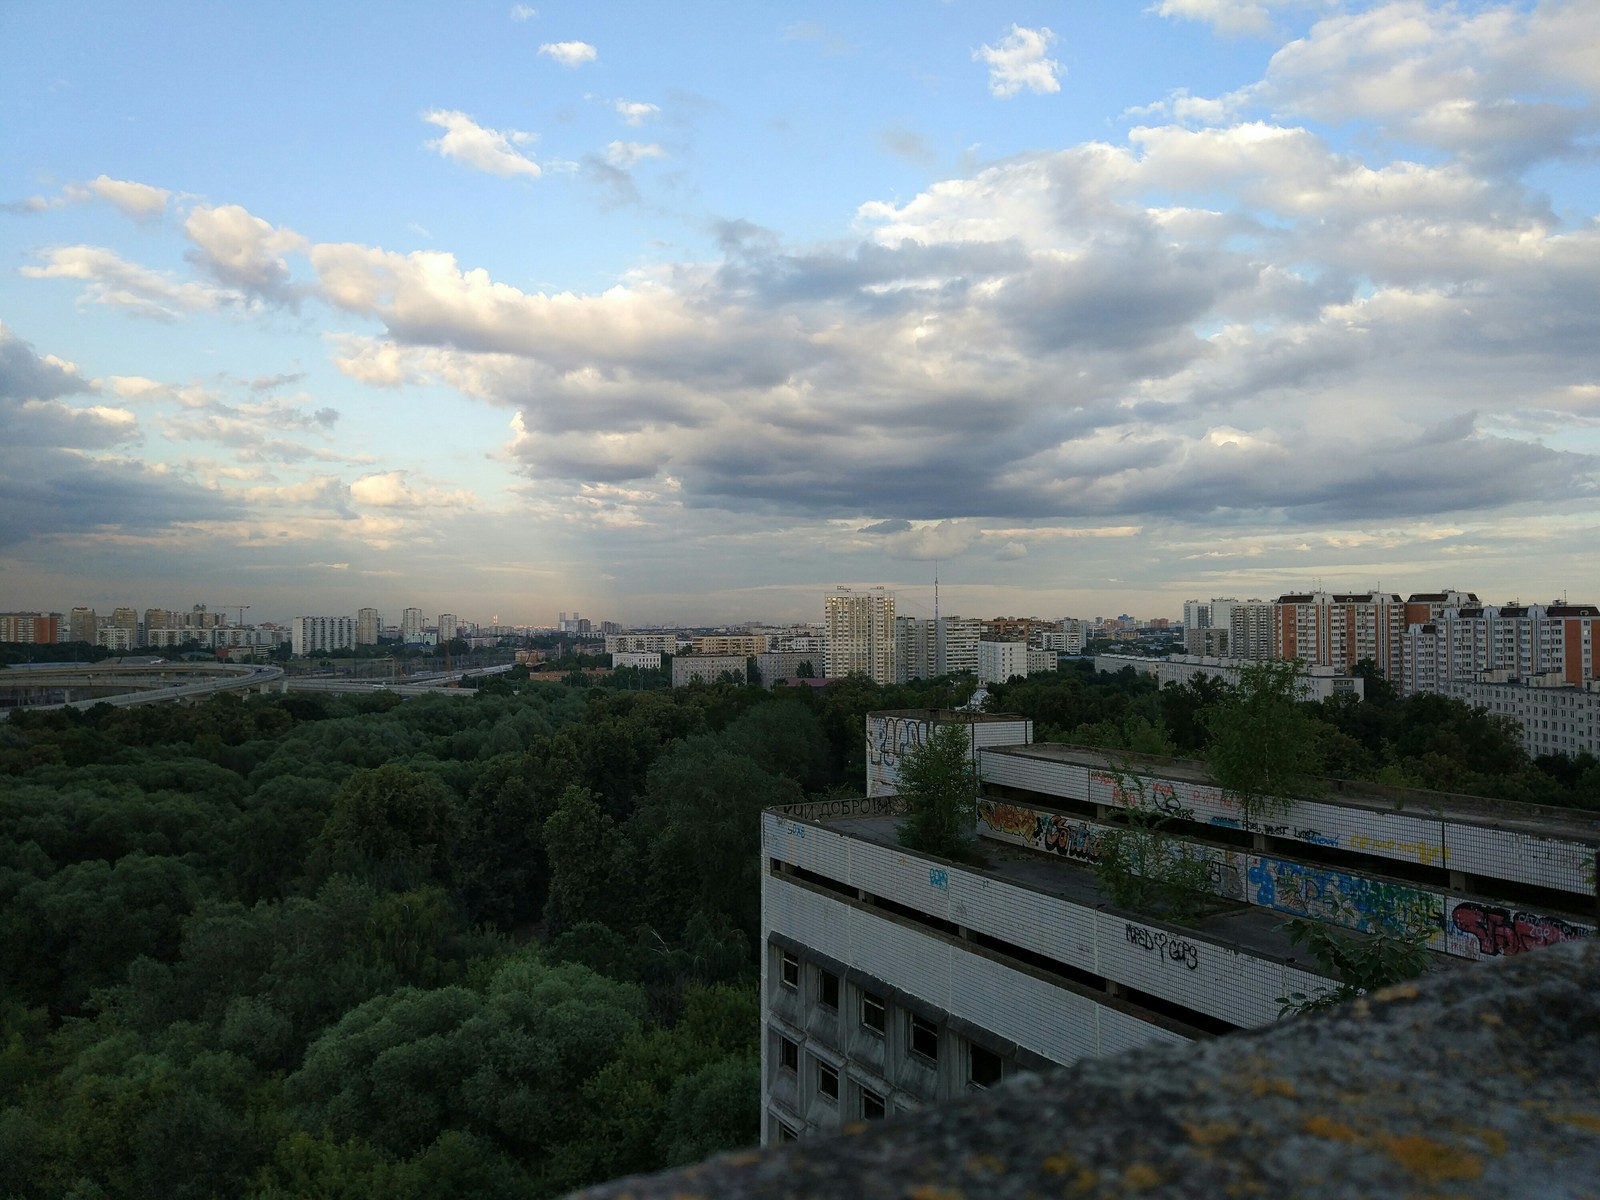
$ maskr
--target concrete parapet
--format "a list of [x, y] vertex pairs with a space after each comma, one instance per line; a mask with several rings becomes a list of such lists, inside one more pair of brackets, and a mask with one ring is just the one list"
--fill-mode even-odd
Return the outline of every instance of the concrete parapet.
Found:
[[1047, 1196], [1208, 1198], [1213, 1197], [1540, 1197], [1549, 1200], [1600, 1196], [1600, 939], [1561, 945], [1388, 989], [1328, 1013], [1190, 1046], [1143, 1050], [1013, 1081], [968, 1101], [787, 1146], [730, 1155], [664, 1175], [612, 1182], [578, 1194], [590, 1200], [666, 1200], [670, 1197], [1006, 1199]]

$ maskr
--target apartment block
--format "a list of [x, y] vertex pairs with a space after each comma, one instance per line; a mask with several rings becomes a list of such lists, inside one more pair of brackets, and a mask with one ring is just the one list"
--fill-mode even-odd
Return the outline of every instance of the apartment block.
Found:
[[613, 668], [630, 668], [660, 670], [662, 665], [662, 654], [656, 651], [618, 651], [611, 654], [611, 664]]
[[356, 643], [356, 617], [302, 616], [293, 618], [290, 625], [290, 638], [292, 653], [297, 656], [329, 652], [340, 649], [353, 648]]
[[895, 636], [895, 597], [881, 587], [861, 591], [840, 587], [824, 598], [824, 621], [827, 637], [826, 666], [825, 675], [830, 678], [841, 678], [853, 673], [866, 675], [878, 684], [897, 682], [897, 662]]
[[372, 607], [365, 607], [358, 610], [356, 617], [356, 645], [377, 645], [380, 640], [383, 624], [380, 611]]
[[653, 652], [659, 654], [674, 654], [678, 652], [678, 635], [674, 632], [655, 632], [649, 633], [626, 632], [605, 635], [605, 647], [607, 653], [630, 652]]
[[691, 640], [692, 652], [697, 655], [742, 655], [749, 658], [770, 649], [768, 636], [761, 634], [714, 634], [694, 636]]
[[63, 614], [59, 613], [25, 612], [0, 613], [0, 643], [48, 644], [61, 641], [64, 624]]
[[1273, 657], [1281, 659], [1301, 658], [1310, 665], [1336, 667], [1349, 674], [1361, 660], [1372, 660], [1387, 679], [1398, 683], [1402, 676], [1406, 607], [1397, 594], [1373, 591], [1366, 593], [1339, 593], [1317, 592], [1282, 595], [1273, 606]]
[[1003, 683], [1015, 676], [1026, 676], [1029, 672], [1029, 655], [1026, 643], [1019, 641], [997, 641], [983, 640], [977, 644], [977, 676], [980, 683]]

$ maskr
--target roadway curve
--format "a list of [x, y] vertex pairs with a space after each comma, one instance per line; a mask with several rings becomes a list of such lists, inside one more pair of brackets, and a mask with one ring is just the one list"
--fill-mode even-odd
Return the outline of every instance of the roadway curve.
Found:
[[172, 662], [153, 664], [43, 664], [0, 670], [0, 693], [35, 688], [65, 689], [114, 687], [128, 689], [120, 693], [53, 704], [37, 704], [0, 708], [0, 720], [7, 719], [12, 711], [44, 711], [63, 708], [88, 708], [101, 703], [117, 706], [170, 702], [232, 691], [248, 690], [279, 682], [285, 674], [280, 667], [268, 665]]

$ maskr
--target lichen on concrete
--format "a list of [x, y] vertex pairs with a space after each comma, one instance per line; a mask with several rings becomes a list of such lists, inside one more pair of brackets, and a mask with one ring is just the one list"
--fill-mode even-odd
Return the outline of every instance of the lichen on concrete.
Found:
[[689, 1197], [898, 1198], [902, 1200], [1020, 1200], [1025, 1197], [1350, 1198], [1536, 1197], [1540, 1200], [1600, 1199], [1600, 939], [1543, 949], [1364, 997], [1331, 1012], [1192, 1046], [1144, 1050], [1010, 1082], [972, 1100], [757, 1153], [725, 1156], [680, 1172], [613, 1182], [581, 1193], [587, 1200], [664, 1200]]

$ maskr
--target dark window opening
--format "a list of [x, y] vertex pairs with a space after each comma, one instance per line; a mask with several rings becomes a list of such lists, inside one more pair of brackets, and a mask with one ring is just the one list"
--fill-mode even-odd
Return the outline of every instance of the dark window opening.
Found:
[[836, 1068], [828, 1064], [818, 1062], [818, 1092], [828, 1098], [837, 1101], [839, 1094], [839, 1074]]
[[826, 970], [819, 970], [819, 1001], [821, 1005], [836, 1010], [839, 1005], [839, 999], [840, 981], [839, 976]]
[[972, 1043], [969, 1047], [969, 1081], [977, 1086], [987, 1088], [1000, 1081], [1002, 1077], [1002, 1060], [1000, 1056], [981, 1046]]
[[920, 1016], [912, 1015], [910, 1019], [909, 1040], [909, 1048], [915, 1053], [937, 1062], [939, 1047], [939, 1030], [936, 1024]]
[[882, 1096], [863, 1087], [860, 1092], [863, 1119], [869, 1120], [882, 1119], [886, 1114], [885, 1102]]
[[864, 992], [861, 995], [861, 1008], [860, 1023], [867, 1028], [881, 1035], [886, 1031], [886, 1012], [884, 1000], [875, 994]]

